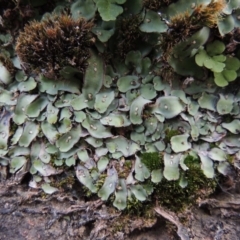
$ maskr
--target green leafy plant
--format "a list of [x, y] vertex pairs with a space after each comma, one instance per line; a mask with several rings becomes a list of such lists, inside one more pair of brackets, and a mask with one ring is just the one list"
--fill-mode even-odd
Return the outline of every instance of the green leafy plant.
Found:
[[197, 65], [201, 66], [202, 67], [203, 66], [211, 70], [214, 74], [214, 80], [217, 86], [224, 87], [230, 83], [228, 82], [234, 81], [237, 77], [237, 71], [240, 67], [240, 61], [235, 57], [231, 56], [227, 56], [223, 54], [225, 47], [224, 43], [218, 40], [215, 41], [206, 45], [206, 50], [202, 49], [196, 54], [195, 58]]

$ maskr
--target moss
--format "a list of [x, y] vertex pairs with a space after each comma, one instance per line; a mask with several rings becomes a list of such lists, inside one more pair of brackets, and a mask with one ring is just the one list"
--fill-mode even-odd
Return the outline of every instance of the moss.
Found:
[[131, 198], [128, 198], [127, 205], [126, 209], [124, 211], [123, 209], [123, 214], [130, 215], [128, 216], [148, 217], [152, 217], [152, 203], [150, 202], [142, 202], [137, 199], [136, 198], [135, 196], [131, 196]]
[[124, 217], [122, 217], [118, 219], [119, 221], [114, 222], [114, 223], [112, 227], [113, 228], [112, 233], [123, 232], [125, 225], [128, 221], [126, 221]]
[[99, 178], [96, 182], [95, 187], [96, 185], [97, 189], [100, 189], [103, 185], [107, 176], [107, 174], [101, 174]]
[[173, 47], [180, 42], [185, 40], [192, 35], [197, 31], [204, 26], [211, 28], [216, 27], [217, 23], [221, 19], [222, 11], [226, 5], [225, 0], [221, 0], [217, 1], [211, 1], [208, 5], [202, 4], [197, 5], [193, 7], [193, 12], [186, 11], [182, 13], [177, 14], [170, 19], [169, 27], [171, 31], [161, 34], [161, 48], [163, 51], [163, 58], [166, 62], [171, 55]]
[[194, 25], [200, 24], [203, 26], [207, 26], [211, 28], [215, 27], [220, 19], [221, 19], [222, 12], [226, 5], [226, 1], [224, 0], [219, 0], [217, 1], [212, 1], [207, 5], [205, 5], [201, 4], [196, 6], [191, 17], [191, 21], [192, 21]]
[[160, 37], [160, 42], [161, 42], [160, 46], [163, 52], [163, 57], [162, 57], [166, 62], [172, 53], [172, 49], [180, 42], [184, 41], [200, 28], [200, 26], [193, 26], [190, 20], [191, 14], [190, 16], [189, 12], [185, 12], [176, 15], [172, 18], [170, 20], [169, 26], [171, 30], [170, 32], [163, 33]]
[[14, 134], [17, 130], [18, 129], [18, 125], [13, 122], [12, 123], [10, 126], [10, 135], [14, 135]]
[[49, 194], [48, 194], [43, 191], [42, 193], [41, 191], [41, 198], [43, 199], [47, 199], [49, 196]]
[[128, 232], [132, 232], [132, 223], [136, 221], [138, 223], [142, 221], [144, 223], [144, 227], [143, 225], [138, 226], [138, 228], [152, 226], [156, 223], [157, 217], [156, 219], [156, 215], [152, 208], [148, 210], [141, 216], [139, 216], [135, 214], [131, 214], [124, 212], [117, 218], [117, 221], [115, 220], [110, 227], [112, 233], [123, 232], [127, 233]]
[[170, 129], [166, 129], [165, 131], [165, 135], [164, 142], [167, 143], [165, 144], [170, 143], [171, 138], [174, 136], [181, 134], [182, 133], [178, 130]]
[[[97, 190], [98, 193], [99, 190], [103, 185], [107, 176], [107, 174], [101, 174], [97, 180], [94, 184], [96, 186]], [[82, 185], [84, 193], [85, 196], [89, 198], [96, 195], [96, 193], [91, 192], [86, 186]], [[92, 171], [94, 170], [93, 168]]]
[[83, 185], [82, 184], [83, 193], [84, 191], [84, 196], [88, 198], [92, 197], [92, 196], [95, 194], [91, 192], [88, 188]]
[[210, 150], [211, 149], [216, 147], [217, 146], [215, 142], [210, 142], [209, 145]]
[[154, 170], [155, 169], [163, 168], [164, 164], [163, 166], [163, 157], [161, 153], [157, 152], [150, 152], [148, 153], [142, 153], [140, 157], [141, 160], [150, 171]]
[[75, 179], [73, 175], [67, 175], [69, 176], [65, 176], [60, 179], [61, 180], [57, 179], [51, 183], [52, 186], [57, 188], [60, 189], [64, 189], [68, 187], [73, 187], [71, 186], [75, 183]]
[[[125, 209], [121, 212], [122, 216], [129, 218], [130, 217], [142, 217], [151, 218], [155, 216], [153, 212], [153, 203], [150, 198], [146, 201], [143, 202], [138, 200], [132, 193], [131, 195], [127, 197], [127, 202], [126, 200], [127, 205]], [[110, 206], [111, 206], [115, 199], [115, 195], [111, 195], [107, 201], [107, 205]], [[143, 185], [141, 186], [150, 184], [153, 185], [150, 181], [146, 181], [146, 182], [142, 184]], [[146, 188], [148, 187], [146, 186], [144, 187]], [[116, 208], [115, 211], [117, 211]]]
[[118, 174], [118, 178], [122, 178], [126, 179], [129, 175], [132, 169], [133, 160], [127, 160], [123, 157], [121, 157], [120, 161], [116, 161], [114, 162], [114, 166]]
[[[204, 174], [200, 166], [200, 159], [189, 155], [185, 158], [184, 163], [188, 166], [189, 170], [185, 171], [181, 171], [181, 175], [185, 178], [188, 184], [184, 189], [179, 184], [181, 180], [174, 181], [170, 181], [163, 179], [159, 184], [153, 184], [154, 191], [153, 198], [156, 198], [160, 204], [174, 211], [180, 211], [186, 206], [195, 202], [198, 197], [206, 197], [215, 190], [216, 186], [216, 181], [212, 179], [208, 179]], [[146, 166], [150, 171], [161, 168], [162, 169], [164, 168], [163, 157], [162, 153], [155, 152], [150, 153], [144, 153], [140, 155], [141, 160]], [[129, 208], [133, 210], [133, 212], [140, 208], [141, 202], [140, 203], [133, 199], [133, 201], [129, 203]], [[147, 184], [147, 180], [146, 182], [142, 184]]]
[[23, 64], [26, 71], [29, 72], [41, 73], [50, 78], [55, 78], [59, 76], [61, 70], [66, 66], [71, 66], [76, 68], [82, 72], [84, 72], [87, 66], [87, 60], [90, 56], [90, 51], [89, 49], [92, 45], [94, 41], [92, 33], [90, 32], [93, 26], [93, 23], [85, 21], [82, 17], [75, 21], [69, 15], [61, 15], [59, 16], [55, 15], [40, 22], [32, 21], [27, 25], [25, 27], [23, 32], [21, 32], [17, 40], [16, 47], [16, 51]]
[[[189, 29], [195, 29], [199, 27], [206, 26], [210, 28], [212, 28], [216, 26], [218, 22], [221, 18], [221, 15], [223, 10], [226, 5], [225, 0], [220, 0], [218, 1], [212, 1], [208, 4], [207, 5], [203, 4], [196, 5], [195, 8], [193, 5], [193, 12], [190, 14], [188, 11], [178, 14], [171, 18], [170, 22], [170, 27], [174, 29], [173, 30], [186, 28], [186, 31], [189, 31]], [[186, 33], [185, 30], [184, 33]]]
[[20, 14], [19, 10], [16, 7], [16, 3], [13, 2], [15, 1], [1, 0], [0, 3], [1, 6], [0, 13], [1, 22], [0, 27], [0, 33], [2, 32], [6, 32], [7, 30], [12, 29], [18, 25], [17, 21], [18, 21]]
[[132, 161], [128, 160], [126, 160], [124, 164], [126, 167], [127, 168], [130, 170], [132, 166]]
[[194, 164], [199, 164], [200, 162], [199, 158], [197, 158], [191, 155], [187, 155], [185, 159], [184, 158], [184, 162], [188, 167]]
[[183, 189], [179, 184], [180, 180], [174, 181], [169, 181], [164, 179], [159, 183], [154, 186], [155, 190], [154, 192], [154, 196], [162, 206], [164, 206], [173, 211], [181, 211], [185, 207], [195, 203], [198, 198], [205, 198], [215, 191], [217, 184], [214, 179], [208, 179], [201, 170], [200, 163], [199, 159], [189, 155], [185, 158], [184, 163], [188, 166], [189, 170], [180, 173], [185, 177], [186, 181], [187, 179], [188, 185]]
[[55, 166], [55, 162], [54, 164], [55, 160], [59, 159], [58, 158], [58, 154], [51, 154], [51, 158], [49, 162], [49, 163], [51, 166]]
[[231, 163], [229, 164], [234, 164], [235, 155], [229, 155], [228, 153], [227, 158], [227, 162]]
[[165, 82], [169, 84], [172, 84], [173, 80], [177, 78], [179, 78], [179, 76], [175, 73], [173, 68], [169, 65], [166, 65], [162, 67], [160, 71], [156, 73], [156, 75], [161, 76], [163, 80], [163, 82]]

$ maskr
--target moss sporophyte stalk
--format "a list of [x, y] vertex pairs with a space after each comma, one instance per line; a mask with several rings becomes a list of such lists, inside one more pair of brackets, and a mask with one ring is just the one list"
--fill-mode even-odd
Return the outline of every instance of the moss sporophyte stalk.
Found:
[[[78, 181], [82, 187], [82, 194], [90, 198], [99, 198], [118, 210], [148, 215], [152, 206], [157, 202], [166, 207], [176, 211], [196, 202], [200, 198], [208, 197], [214, 190], [221, 175], [228, 175], [238, 163], [240, 148], [238, 136], [240, 129], [240, 93], [238, 85], [240, 70], [239, 19], [240, 11], [234, 1], [208, 1], [200, 0], [195, 3], [181, 0], [167, 1], [100, 0], [96, 1], [82, 0], [55, 2], [24, 1], [1, 1], [0, 23], [0, 165], [13, 174], [20, 171], [27, 172], [32, 176], [30, 186], [51, 194], [68, 189]], [[149, 206], [147, 213], [140, 210], [145, 203]], [[15, 25], [8, 24], [10, 19], [19, 22]]]

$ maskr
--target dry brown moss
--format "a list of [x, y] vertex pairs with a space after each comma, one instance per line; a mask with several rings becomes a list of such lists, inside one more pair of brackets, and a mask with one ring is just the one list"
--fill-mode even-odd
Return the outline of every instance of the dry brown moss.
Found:
[[89, 48], [94, 42], [93, 36], [90, 32], [93, 26], [93, 22], [87, 22], [85, 19], [81, 18], [75, 21], [69, 15], [61, 15], [59, 16], [53, 16], [42, 21], [41, 22], [33, 21], [26, 25], [23, 32], [21, 32], [17, 40], [16, 51], [24, 67], [27, 72], [43, 73], [46, 77], [54, 78], [58, 77], [60, 71], [63, 67], [70, 66], [74, 67], [83, 72], [87, 66], [87, 60], [90, 56]]

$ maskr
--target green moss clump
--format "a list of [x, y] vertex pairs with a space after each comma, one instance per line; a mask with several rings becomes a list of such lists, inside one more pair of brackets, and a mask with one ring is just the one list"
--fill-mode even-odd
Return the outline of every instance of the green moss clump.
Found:
[[130, 170], [132, 166], [132, 161], [128, 160], [126, 160], [124, 164], [126, 167], [127, 168]]
[[[10, 126], [10, 135], [14, 135], [14, 134], [17, 130], [18, 129], [18, 125], [14, 123]], [[1, 107], [0, 109], [1, 111]]]
[[126, 209], [123, 212], [124, 215], [135, 216], [141, 217], [152, 218], [154, 217], [154, 215], [152, 207], [153, 206], [152, 202], [142, 202], [137, 199], [136, 198], [135, 196], [131, 196], [131, 198], [128, 198], [127, 205]]
[[180, 131], [179, 130], [171, 129], [166, 129], [165, 132], [165, 136], [164, 141], [166, 144], [171, 142], [170, 141], [172, 137], [180, 134]]
[[[97, 190], [98, 193], [99, 190], [103, 185], [107, 176], [107, 174], [102, 174], [98, 177], [100, 178], [93, 184], [96, 186]], [[83, 184], [82, 186], [84, 194], [87, 198], [89, 198], [96, 195], [96, 193], [94, 193], [85, 186]], [[94, 168], [90, 171], [94, 171], [95, 170]]]
[[[214, 191], [216, 187], [216, 181], [213, 179], [208, 179], [201, 170], [199, 157], [198, 159], [190, 155], [185, 158], [184, 162], [189, 169], [186, 171], [181, 171], [181, 176], [189, 183], [184, 189], [180, 185], [180, 180], [174, 181], [169, 181], [164, 179], [159, 183], [153, 185], [154, 189], [153, 198], [156, 198], [160, 204], [174, 211], [180, 211], [186, 206], [193, 203], [200, 197], [206, 197]], [[144, 153], [140, 156], [142, 163], [144, 163], [149, 170], [151, 171], [155, 169], [164, 169], [163, 154], [156, 152], [150, 153]], [[138, 209], [140, 203], [131, 202], [130, 205], [132, 209]]]
[[230, 162], [228, 163], [233, 164], [234, 162], [235, 156], [233, 155], [229, 155], [228, 153], [227, 158], [227, 162]]
[[118, 164], [115, 166], [118, 173], [119, 178], [124, 178], [125, 180], [131, 171], [132, 165], [132, 161], [128, 160], [125, 160], [125, 161], [122, 167], [120, 164]]
[[217, 147], [216, 143], [215, 142], [211, 142], [209, 145], [210, 150], [211, 149]]
[[139, 216], [142, 215], [143, 205], [144, 205], [143, 202], [140, 201], [133, 196], [132, 197], [130, 200], [128, 197], [127, 206], [125, 210], [124, 209], [125, 213]]
[[189, 155], [185, 158], [184, 163], [188, 166], [189, 170], [181, 173], [187, 181], [188, 185], [183, 189], [179, 184], [181, 180], [173, 181], [169, 181], [164, 179], [159, 183], [154, 185], [155, 191], [154, 196], [162, 206], [164, 206], [173, 211], [180, 211], [186, 206], [193, 204], [199, 198], [204, 198], [210, 195], [216, 189], [217, 183], [214, 179], [208, 179], [201, 170], [200, 163], [199, 159]]
[[148, 152], [150, 153], [146, 152], [148, 153], [142, 153], [140, 157], [141, 160], [150, 171], [155, 170], [153, 169], [158, 169], [163, 168], [164, 164], [163, 166], [163, 157], [161, 153], [157, 152]]
[[190, 155], [188, 155], [184, 161], [185, 163], [189, 168], [186, 172], [185, 176], [188, 182], [188, 186], [186, 188], [189, 192], [189, 196], [191, 195], [195, 195], [196, 197], [201, 196], [207, 196], [212, 193], [215, 189], [217, 185], [217, 183], [215, 179], [210, 179], [206, 177], [201, 169], [200, 162], [199, 158], [196, 158]]
[[[153, 184], [154, 191], [153, 196], [161, 205], [166, 207], [174, 211], [181, 211], [184, 207], [193, 203], [200, 197], [206, 197], [214, 191], [216, 187], [216, 181], [213, 179], [208, 179], [201, 170], [199, 157], [198, 159], [190, 155], [185, 158], [184, 162], [189, 169], [186, 171], [181, 171], [181, 176], [187, 181], [188, 185], [183, 189], [180, 185], [180, 180], [174, 181], [170, 181], [163, 179], [159, 184]], [[149, 170], [151, 171], [155, 169], [164, 169], [163, 156], [161, 153], [155, 152], [151, 153], [144, 153], [140, 156], [142, 163], [144, 163]], [[137, 211], [137, 209], [141, 208], [141, 203], [135, 202], [134, 200], [130, 202], [128, 208], [134, 210], [132, 211]], [[171, 132], [173, 134], [177, 132]]]

